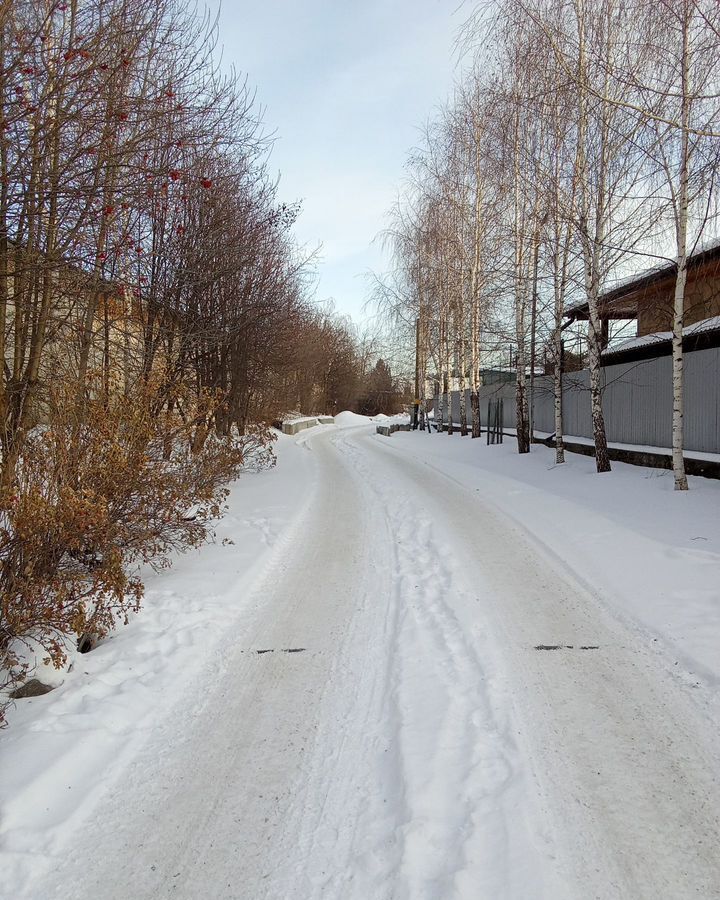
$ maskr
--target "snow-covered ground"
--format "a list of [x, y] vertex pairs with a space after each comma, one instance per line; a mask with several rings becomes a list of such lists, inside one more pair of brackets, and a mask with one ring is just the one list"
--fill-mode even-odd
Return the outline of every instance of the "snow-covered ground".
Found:
[[278, 469], [239, 480], [216, 544], [181, 558], [171, 572], [151, 577], [145, 611], [94, 652], [79, 658], [61, 689], [18, 705], [0, 739], [0, 897], [5, 898], [241, 898], [245, 900], [395, 900], [720, 897], [718, 754], [716, 748], [720, 652], [720, 483], [692, 478], [688, 494], [673, 493], [671, 473], [615, 464], [612, 474], [594, 476], [592, 459], [570, 455], [562, 468], [544, 446], [519, 459], [511, 443], [490, 447], [466, 437], [402, 432], [382, 438], [367, 420], [345, 412], [331, 425], [280, 440]]
[[593, 458], [567, 453], [565, 465], [555, 466], [555, 450], [534, 444], [530, 455], [518, 458], [515, 439], [505, 437], [505, 444], [493, 446], [455, 436], [397, 433], [388, 442], [395, 452], [414, 457], [435, 474], [458, 481], [513, 519], [580, 580], [629, 625], [638, 624], [664, 643], [685, 671], [714, 686], [720, 686], [720, 481], [691, 477], [689, 492], [674, 492], [672, 471], [613, 463], [613, 472], [598, 477]]
[[[252, 587], [277, 549], [295, 538], [290, 526], [311, 496], [317, 470], [301, 443], [308, 437], [306, 432], [298, 440], [279, 434], [275, 446], [277, 468], [244, 475], [231, 489], [228, 515], [218, 524], [216, 543], [175, 558], [172, 569], [158, 574], [147, 572], [144, 610], [91, 653], [74, 657], [70, 673], [53, 674], [43, 668], [43, 680], [63, 681], [63, 687], [43, 696], [19, 701], [8, 715], [10, 727], [0, 734], [0, 895], [5, 900], [20, 896], [39, 896], [33, 885], [47, 863], [53, 864], [75, 829], [90, 816], [114, 781], [122, 778], [136, 754], [168, 713], [186, 720], [194, 711], [183, 707], [183, 700], [195, 685], [214, 684], [225, 657], [235, 643], [239, 619], [253, 602]], [[327, 429], [317, 426], [315, 434]]]

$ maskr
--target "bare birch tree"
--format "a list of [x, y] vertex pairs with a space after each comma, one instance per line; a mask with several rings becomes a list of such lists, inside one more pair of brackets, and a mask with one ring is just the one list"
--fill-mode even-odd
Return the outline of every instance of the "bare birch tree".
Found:
[[643, 4], [644, 39], [653, 48], [652, 71], [635, 76], [642, 104], [648, 109], [652, 138], [649, 142], [649, 154], [658, 167], [665, 188], [674, 238], [676, 276], [672, 307], [672, 451], [675, 489], [681, 491], [689, 489], [684, 464], [684, 368], [683, 337], [685, 321], [688, 258], [708, 231], [716, 203], [715, 179], [720, 153], [720, 140], [710, 135], [720, 119], [718, 69], [720, 65], [720, 12], [716, 4], [694, 0], [662, 1], [651, 9]]

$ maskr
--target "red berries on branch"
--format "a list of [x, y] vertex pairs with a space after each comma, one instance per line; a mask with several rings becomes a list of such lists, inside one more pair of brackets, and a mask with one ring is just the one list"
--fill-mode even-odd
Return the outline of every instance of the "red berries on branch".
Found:
[[81, 49], [75, 49], [71, 48], [63, 54], [63, 58], [67, 63], [77, 58], [87, 60], [91, 59], [91, 54], [89, 51]]

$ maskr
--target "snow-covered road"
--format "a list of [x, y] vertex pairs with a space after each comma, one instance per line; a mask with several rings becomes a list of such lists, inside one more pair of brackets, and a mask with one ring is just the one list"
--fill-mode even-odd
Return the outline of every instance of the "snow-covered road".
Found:
[[716, 722], [709, 709], [672, 672], [665, 652], [620, 621], [551, 553], [472, 490], [361, 428], [313, 433], [304, 441], [322, 473], [310, 502], [277, 548], [226, 651], [215, 685], [198, 684], [173, 716], [162, 718], [59, 864], [27, 896], [116, 900], [148, 898], [236, 898], [240, 900], [498, 900], [720, 897], [720, 796]]

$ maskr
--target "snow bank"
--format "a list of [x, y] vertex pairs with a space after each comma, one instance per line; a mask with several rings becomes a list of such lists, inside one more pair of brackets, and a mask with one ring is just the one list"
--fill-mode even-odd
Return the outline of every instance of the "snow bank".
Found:
[[393, 423], [404, 424], [410, 422], [410, 416], [404, 413], [400, 413], [390, 416], [381, 413], [371, 418], [371, 422], [382, 423]]
[[340, 428], [355, 427], [374, 423], [403, 422], [408, 422], [410, 417], [405, 414], [399, 414], [391, 416], [381, 413], [371, 417], [362, 415], [349, 411], [343, 411], [335, 416], [335, 425]]
[[210, 679], [223, 655], [223, 642], [252, 600], [252, 584], [292, 534], [293, 524], [311, 493], [315, 474], [314, 457], [289, 436], [279, 435], [275, 445], [277, 468], [244, 475], [232, 486], [228, 514], [218, 525], [216, 542], [176, 558], [171, 570], [162, 573], [144, 572], [147, 590], [143, 610], [87, 655], [76, 655], [71, 672], [55, 673], [56, 690], [42, 696], [18, 700], [8, 713], [9, 728], [1, 734], [3, 760], [0, 769], [0, 844], [1, 898], [25, 896], [32, 879], [64, 854], [75, 826], [84, 820], [138, 752], [157, 723], [172, 709], [179, 718], [192, 717], [193, 711], [182, 706], [190, 684]]
[[290, 423], [317, 422], [319, 416], [311, 416], [291, 415], [283, 418], [283, 423]]
[[[672, 449], [668, 447], [659, 447], [651, 445], [630, 444], [621, 442], [607, 441], [607, 447], [615, 449], [668, 456], [672, 456]], [[720, 453], [712, 453], [708, 451], [701, 451], [683, 450], [684, 459], [694, 459], [713, 462], [720, 462]], [[583, 436], [568, 435], [564, 434], [565, 444], [581, 444], [587, 446], [594, 446], [594, 439]], [[554, 437], [554, 433], [536, 431], [534, 435], [542, 440]], [[516, 434], [516, 429], [505, 429], [506, 436], [509, 433]]]
[[339, 413], [335, 416], [335, 423], [337, 427], [342, 428], [355, 427], [371, 423], [372, 419], [369, 417], [360, 415], [356, 413], [347, 410]]
[[[44, 645], [32, 635], [28, 635], [24, 638], [12, 640], [8, 649], [10, 656], [17, 661], [17, 669], [24, 672], [23, 682], [15, 685], [14, 690], [21, 688], [23, 683], [29, 687], [31, 682], [36, 682], [48, 690], [58, 687], [64, 682], [68, 672], [72, 670], [77, 653], [77, 641], [57, 633], [54, 639], [67, 658], [65, 665], [59, 668], [53, 664]], [[0, 691], [0, 701], [6, 701], [10, 693], [10, 688]], [[0, 671], [0, 676], [7, 673]]]

